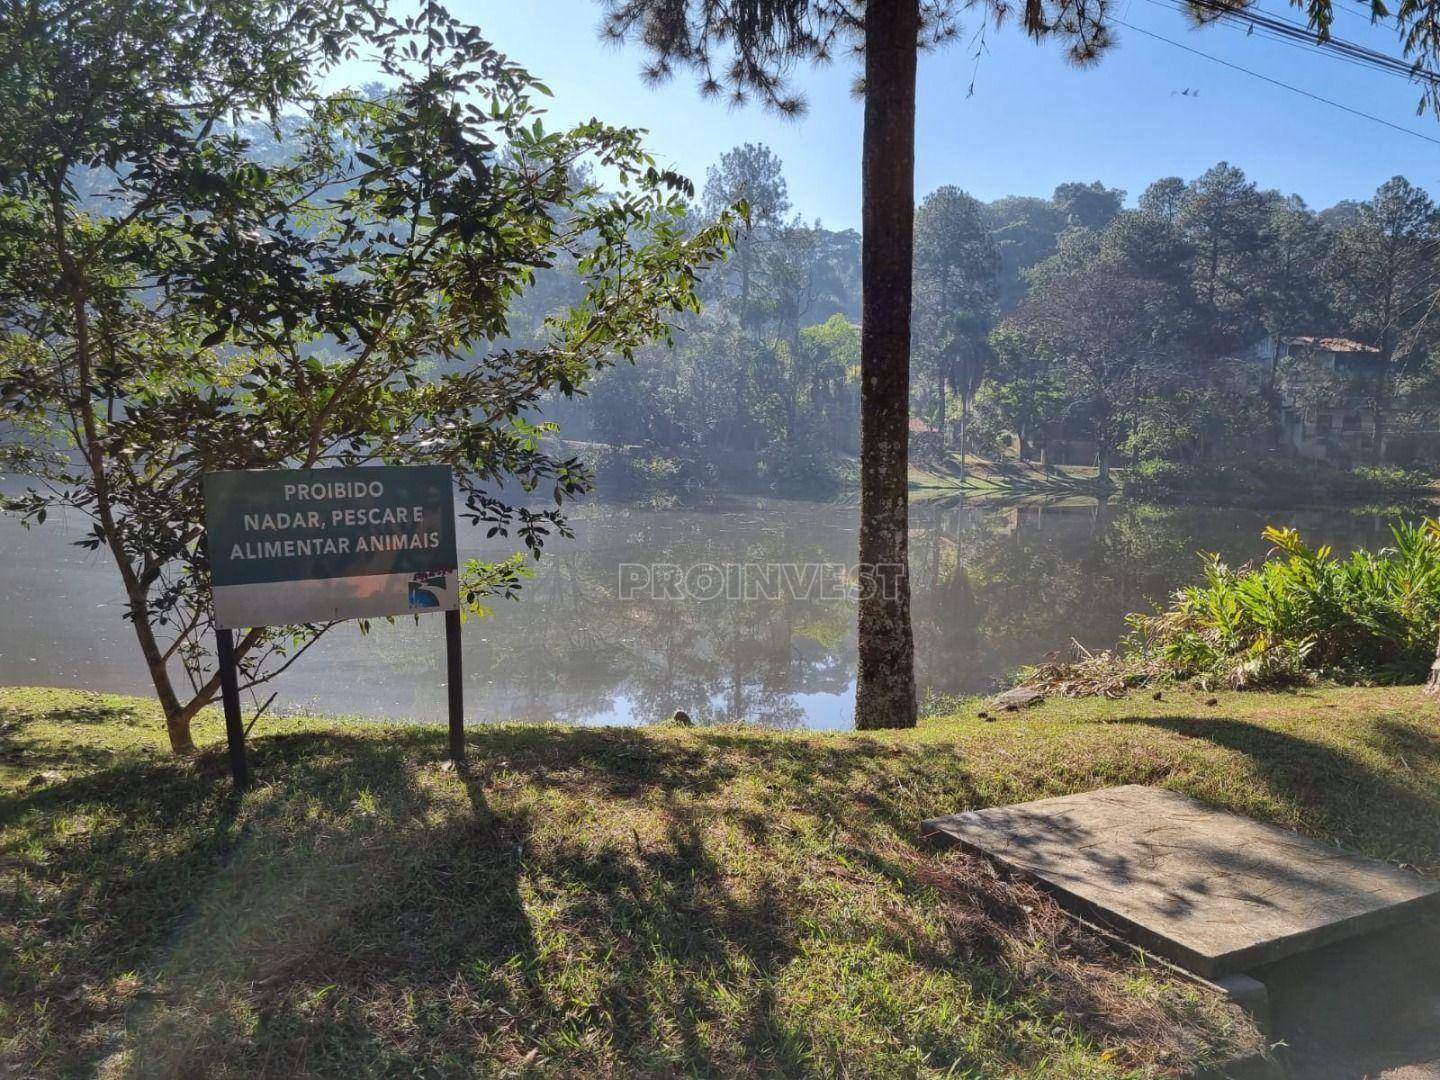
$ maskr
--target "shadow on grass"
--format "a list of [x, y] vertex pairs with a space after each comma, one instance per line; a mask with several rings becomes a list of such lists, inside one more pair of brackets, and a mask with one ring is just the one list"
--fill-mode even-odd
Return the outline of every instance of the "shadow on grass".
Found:
[[[270, 1072], [409, 1069], [420, 1055], [457, 1065], [482, 1054], [520, 1066], [526, 1047], [547, 1058], [634, 1071], [723, 1072], [704, 1030], [716, 1007], [697, 982], [729, 967], [765, 983], [793, 953], [777, 882], [766, 872], [741, 897], [731, 891], [728, 869], [706, 844], [707, 815], [676, 792], [720, 792], [731, 771], [704, 767], [703, 752], [635, 734], [617, 740], [605, 732], [528, 732], [478, 740], [471, 769], [454, 776], [441, 769], [442, 735], [419, 729], [376, 738], [335, 733], [290, 733], [257, 741], [252, 754], [256, 787], [241, 805], [223, 775], [205, 776], [185, 764], [114, 767], [3, 800], [0, 819], [46, 852], [22, 868], [31, 888], [0, 899], [0, 916], [49, 949], [49, 963], [5, 979], [18, 995], [49, 1001], [69, 1037], [59, 1055], [69, 1068], [94, 1065], [98, 1049], [88, 1036], [125, 1015], [138, 1058], [160, 1074], [203, 1073], [241, 1058]], [[494, 805], [492, 781], [502, 761], [542, 790], [548, 786], [600, 804], [662, 793], [663, 839], [596, 845], [582, 836], [545, 836], [523, 804]], [[746, 1021], [755, 1053], [774, 1061], [795, 1047], [762, 993]], [[144, 972], [148, 995], [121, 1008], [89, 992], [132, 971]], [[546, 942], [539, 945], [527, 908], [546, 912]], [[464, 810], [455, 812], [453, 782], [463, 783]], [[37, 1049], [21, 1039], [13, 1047], [18, 1060]]]
[[28, 709], [12, 709], [0, 707], [0, 725], [15, 725], [22, 728], [27, 723], [43, 721], [47, 724], [63, 726], [70, 725], [117, 726], [133, 727], [148, 726], [153, 722], [134, 706], [109, 703], [98, 700], [87, 700], [82, 704], [44, 709], [43, 713]]
[[[1164, 716], [1160, 717], [1123, 717], [1114, 722], [1156, 728], [1200, 740], [1243, 754], [1272, 796], [1293, 807], [1307, 832], [1339, 840], [1365, 854], [1432, 867], [1440, 864], [1440, 788], [1415, 782], [1399, 768], [1381, 769], [1326, 743], [1225, 716], [1208, 717]], [[1382, 719], [1376, 722], [1374, 747], [1388, 758], [1406, 757], [1430, 761], [1440, 760], [1440, 733], [1419, 726]]]
[[[51, 1003], [49, 1030], [9, 1031], [19, 1056], [42, 1049], [81, 1069], [103, 1053], [102, 1032], [124, 1019], [137, 1051], [160, 1071], [202, 1074], [221, 1063], [275, 1073], [403, 1072], [419, 1065], [460, 1072], [479, 1059], [513, 1071], [734, 1074], [764, 1067], [795, 1073], [814, 1060], [819, 1033], [801, 1028], [776, 998], [782, 973], [815, 938], [825, 914], [795, 879], [795, 823], [817, 838], [802, 858], [856, 867], [855, 889], [895, 890], [896, 906], [873, 917], [891, 953], [968, 980], [980, 996], [1102, 1018], [1115, 1003], [1085, 993], [1077, 970], [1048, 967], [1035, 976], [997, 970], [994, 933], [1050, 934], [1015, 897], [997, 900], [993, 882], [963, 879], [913, 848], [920, 819], [997, 800], [1033, 797], [1085, 782], [982, 747], [861, 738], [776, 738], [724, 729], [678, 737], [642, 729], [505, 728], [471, 733], [471, 768], [455, 777], [443, 771], [444, 733], [433, 728], [327, 731], [269, 735], [252, 748], [257, 787], [241, 804], [221, 777], [162, 762], [117, 766], [0, 800], [23, 888], [0, 890], [0, 919], [15, 925], [20, 949], [45, 950], [48, 962], [4, 971], [7, 994]], [[1414, 862], [1436, 847], [1437, 798], [1324, 745], [1225, 717], [1121, 718], [1244, 753], [1275, 797], [1300, 808], [1315, 831], [1344, 837], [1385, 856], [1397, 842]], [[1127, 758], [1118, 739], [1104, 783], [1157, 782], [1180, 755]], [[558, 828], [542, 816], [555, 798], [593, 810], [606, 829]], [[939, 895], [951, 920], [942, 949], [911, 918]], [[711, 828], [727, 821], [753, 850], [743, 873], [716, 845]], [[1411, 760], [1436, 752], [1433, 735], [1407, 726], [1389, 737]], [[156, 998], [75, 992], [118, 982], [135, 970]], [[627, 813], [653, 827], [622, 828]], [[1064, 761], [1060, 742], [1044, 752]]]
[[1413, 722], [1386, 717], [1376, 721], [1371, 744], [1378, 752], [1397, 761], [1403, 768], [1412, 769], [1417, 765], [1440, 769], [1440, 734], [1432, 727], [1428, 728]]
[[[149, 965], [193, 905], [194, 886], [222, 866], [236, 838], [236, 806], [223, 790], [185, 766], [127, 761], [119, 765], [90, 747], [44, 753], [57, 764], [92, 766], [96, 771], [53, 784], [0, 796], [0, 827], [8, 833], [0, 864], [0, 921], [9, 929], [14, 951], [1, 976], [6, 998], [44, 1003], [48, 1021], [67, 1033], [60, 1046], [38, 1046], [13, 1010], [0, 1025], [13, 1041], [2, 1058], [23, 1068], [43, 1056], [73, 1068], [92, 1058], [96, 1049], [85, 1035], [115, 1017], [115, 1006], [97, 1001], [87, 992]], [[26, 964], [21, 957], [32, 951], [46, 958], [43, 964]]]
[[41, 723], [51, 727], [81, 726], [102, 728], [121, 726], [139, 729], [149, 724], [137, 708], [96, 702], [84, 705], [49, 709], [41, 713], [32, 710], [0, 708], [0, 762], [17, 767], [40, 771], [60, 766], [77, 766], [87, 769], [100, 769], [114, 763], [116, 755], [111, 748], [59, 742], [51, 743], [30, 737], [28, 730]]
[[[395, 1029], [410, 1028], [429, 1054], [469, 1061], [478, 1053], [513, 1061], [527, 1047], [541, 1072], [547, 1059], [632, 1072], [725, 1072], [703, 1030], [716, 1010], [697, 982], [731, 965], [765, 980], [790, 957], [792, 945], [773, 879], [766, 875], [742, 898], [730, 889], [728, 870], [705, 842], [705, 813], [675, 795], [681, 791], [717, 792], [730, 775], [726, 769], [703, 769], [703, 755], [639, 732], [492, 732], [471, 746], [472, 764], [460, 774], [470, 813], [398, 831], [386, 860], [368, 859], [366, 888], [323, 944], [300, 961], [305, 983], [345, 985], [350, 999], [327, 1018], [310, 1011], [304, 996], [286, 992], [266, 1007], [269, 1030], [289, 1033], [275, 1051], [290, 1069], [327, 1071], [350, 1064], [343, 1057], [383, 1015]], [[598, 843], [581, 832], [548, 831], [527, 809], [496, 810], [491, 786], [498, 768], [522, 774], [528, 790], [552, 788], [605, 809], [631, 798], [647, 797], [666, 825], [662, 840], [631, 835]], [[415, 772], [402, 762], [390, 790], [402, 794], [395, 805], [380, 805], [381, 817], [391, 823], [420, 816], [426, 799], [414, 789]], [[747, 1021], [757, 1053], [774, 1058], [787, 1037], [761, 996]], [[413, 1048], [385, 1046], [374, 1060], [382, 1069], [414, 1066]], [[435, 763], [435, 737], [403, 735], [423, 769]], [[332, 739], [315, 735], [313, 750], [328, 755]], [[544, 919], [542, 944], [526, 907]], [[286, 750], [293, 756], [302, 737], [295, 736]], [[316, 1056], [317, 1043], [338, 1057]]]

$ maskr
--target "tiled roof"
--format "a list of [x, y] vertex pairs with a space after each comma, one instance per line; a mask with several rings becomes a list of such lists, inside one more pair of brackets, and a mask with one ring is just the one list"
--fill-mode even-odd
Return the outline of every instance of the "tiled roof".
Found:
[[1288, 344], [1295, 344], [1324, 351], [1338, 353], [1380, 353], [1378, 348], [1348, 338], [1336, 337], [1297, 336], [1283, 339]]

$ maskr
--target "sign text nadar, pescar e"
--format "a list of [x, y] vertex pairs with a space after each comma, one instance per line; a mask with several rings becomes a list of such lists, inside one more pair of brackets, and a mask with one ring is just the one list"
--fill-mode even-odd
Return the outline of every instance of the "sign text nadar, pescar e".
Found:
[[218, 625], [225, 628], [322, 622], [458, 609], [456, 537], [451, 469], [445, 466], [399, 466], [308, 470], [233, 471], [207, 474], [203, 482], [215, 612]]

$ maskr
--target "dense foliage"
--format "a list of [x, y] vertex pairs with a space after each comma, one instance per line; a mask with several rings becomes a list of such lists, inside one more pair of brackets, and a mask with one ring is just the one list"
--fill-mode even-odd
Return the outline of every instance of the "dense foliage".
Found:
[[[1332, 398], [1383, 413], [1390, 442], [1431, 429], [1440, 394], [1440, 368], [1428, 299], [1440, 264], [1440, 217], [1426, 192], [1400, 177], [1388, 181], [1371, 197], [1316, 212], [1296, 197], [1260, 189], [1236, 167], [1222, 162], [1191, 181], [1172, 176], [1155, 181], [1127, 207], [1126, 193], [1099, 183], [1062, 183], [1049, 198], [1009, 196], [986, 203], [945, 185], [923, 198], [916, 212], [911, 410], [918, 423], [911, 454], [926, 463], [946, 454], [1140, 466], [1136, 491], [1154, 495], [1200, 486], [1223, 487], [1227, 464], [1279, 457], [1274, 401], [1261, 385], [1278, 365], [1272, 335], [1348, 336], [1383, 350], [1381, 379], [1315, 388], [1313, 406]], [[764, 147], [746, 145], [727, 152], [713, 170], [696, 221], [741, 197], [752, 207], [733, 259], [701, 285], [706, 311], [689, 319], [673, 353], [649, 350], [600, 377], [591, 396], [545, 407], [569, 435], [601, 445], [617, 486], [722, 485], [810, 493], [846, 479], [858, 448], [859, 236], [807, 221], [791, 202], [780, 161]]]
[[1327, 546], [1308, 547], [1295, 529], [1268, 527], [1263, 535], [1273, 546], [1270, 556], [1255, 566], [1229, 567], [1216, 556], [1207, 556], [1203, 582], [1180, 589], [1169, 607], [1157, 614], [1131, 617], [1135, 633], [1127, 648], [1132, 659], [1160, 662], [1168, 674], [1178, 677], [1209, 676], [1235, 687], [1296, 680], [1319, 674], [1349, 681], [1405, 683], [1422, 681], [1431, 666], [1440, 619], [1440, 522], [1431, 520], [1418, 524], [1399, 522], [1392, 525], [1393, 544], [1377, 551], [1357, 550], [1341, 559]]
[[[452, 466], [468, 518], [535, 551], [565, 526], [561, 503], [589, 488], [589, 474], [574, 456], [551, 451], [531, 415], [544, 396], [574, 394], [599, 369], [668, 334], [675, 314], [696, 309], [697, 268], [719, 255], [726, 227], [689, 228], [683, 219], [690, 183], [655, 167], [635, 130], [588, 121], [566, 131], [546, 130], [535, 100], [546, 87], [435, 3], [402, 20], [362, 1], [243, 0], [217, 7], [187, 0], [44, 3], [4, 7], [0, 33], [9, 60], [0, 79], [0, 116], [12, 121], [0, 155], [0, 398], [5, 402], [7, 456], [33, 483], [10, 507], [37, 524], [58, 506], [92, 522], [86, 545], [109, 551], [124, 582], [128, 611], [177, 750], [190, 749], [189, 721], [219, 690], [207, 646], [211, 618], [200, 487], [203, 473], [220, 469], [440, 462]], [[245, 685], [254, 688], [295, 660], [327, 627], [251, 628], [236, 646]], [[567, 303], [550, 306], [525, 345], [508, 342], [511, 311], [542, 269], [563, 260], [571, 273]], [[317, 79], [362, 47], [374, 56], [386, 81], [377, 91], [320, 93]], [[521, 553], [469, 569], [460, 590], [470, 604], [514, 589], [524, 561]], [[603, 192], [588, 167], [607, 173]]]

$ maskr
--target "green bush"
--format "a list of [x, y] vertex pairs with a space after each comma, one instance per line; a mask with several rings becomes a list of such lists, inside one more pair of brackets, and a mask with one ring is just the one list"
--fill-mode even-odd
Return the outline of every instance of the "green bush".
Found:
[[1348, 499], [1379, 495], [1406, 495], [1427, 490], [1434, 480], [1427, 470], [1390, 465], [1374, 465], [1343, 468], [1312, 461], [1279, 457], [1217, 462], [1179, 462], [1158, 458], [1142, 458], [1125, 472], [1122, 486], [1127, 497], [1159, 500], [1203, 496], [1271, 501], [1278, 493], [1290, 501]]
[[1295, 529], [1268, 527], [1263, 535], [1274, 547], [1261, 564], [1231, 569], [1216, 556], [1206, 556], [1205, 583], [1179, 589], [1171, 606], [1155, 615], [1131, 615], [1132, 635], [1125, 648], [1126, 660], [1149, 665], [1157, 663], [1173, 677], [1213, 676], [1234, 687], [1301, 680], [1317, 674], [1346, 681], [1397, 683], [1423, 680], [1433, 660], [1440, 617], [1440, 524], [1431, 519], [1421, 524], [1395, 523], [1391, 528], [1394, 544], [1375, 552], [1360, 550], [1338, 559], [1329, 547], [1309, 548]]
[[1124, 493], [1133, 498], [1158, 498], [1185, 491], [1192, 476], [1192, 469], [1177, 462], [1156, 458], [1145, 458], [1138, 461], [1125, 472], [1122, 483]]
[[1430, 473], [1424, 469], [1394, 465], [1363, 465], [1353, 467], [1349, 472], [1355, 483], [1385, 492], [1401, 494], [1425, 489], [1432, 481]]

